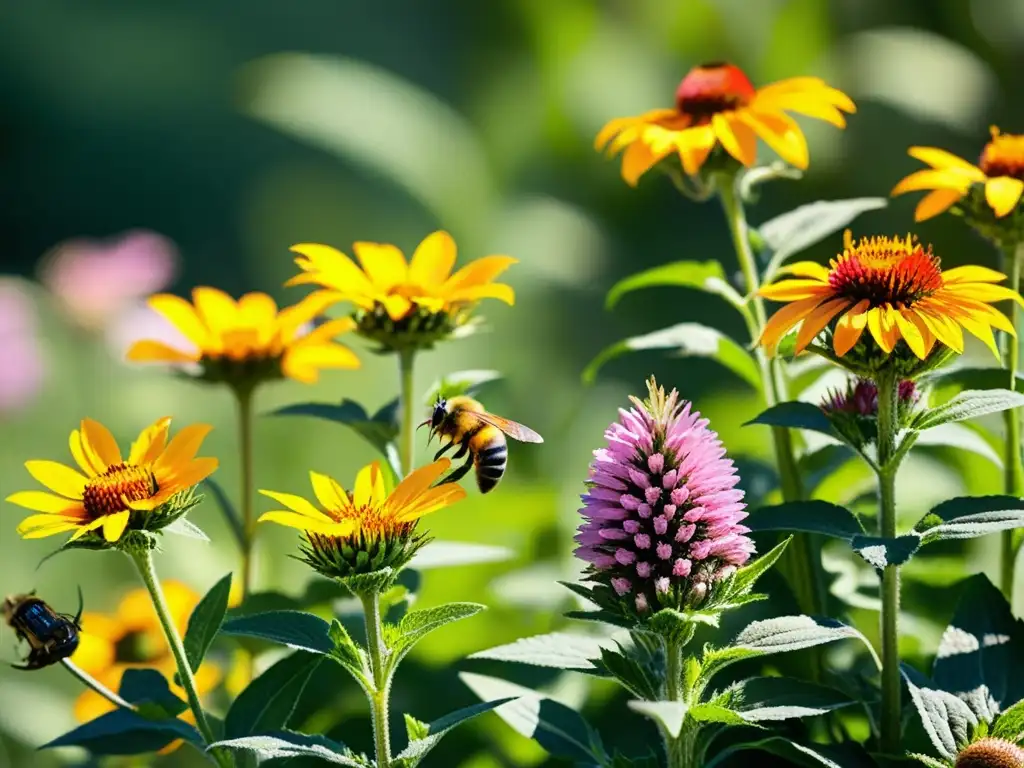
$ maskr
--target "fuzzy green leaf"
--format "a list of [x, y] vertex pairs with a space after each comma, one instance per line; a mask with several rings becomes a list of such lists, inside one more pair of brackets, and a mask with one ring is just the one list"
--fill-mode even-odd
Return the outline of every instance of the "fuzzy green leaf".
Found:
[[224, 740], [210, 745], [209, 749], [220, 748], [255, 753], [261, 761], [267, 760], [305, 757], [351, 768], [367, 768], [370, 764], [356, 757], [343, 744], [319, 735], [310, 735], [284, 730], [270, 733]]
[[[183, 639], [184, 648], [192, 671], [198, 670], [207, 651], [221, 628], [228, 604], [233, 574], [229, 573], [216, 583], [207, 593], [196, 606], [189, 619], [187, 630]], [[176, 674], [176, 683], [180, 684]]]
[[346, 398], [338, 404], [324, 403], [302, 403], [289, 405], [266, 414], [272, 416], [308, 416], [343, 425], [351, 429], [382, 454], [385, 458], [389, 459], [389, 446], [393, 445], [398, 435], [398, 425], [388, 405], [371, 416], [359, 403]]
[[151, 720], [134, 711], [121, 708], [103, 715], [78, 727], [42, 746], [41, 749], [69, 746], [83, 747], [94, 755], [134, 755], [158, 751], [175, 740], [184, 739], [202, 748], [203, 740], [198, 731], [191, 725], [179, 719]]
[[448, 733], [456, 727], [482, 714], [514, 701], [514, 698], [504, 698], [482, 702], [459, 709], [429, 724], [425, 724], [406, 715], [407, 723], [411, 718], [416, 724], [416, 732], [422, 732], [422, 736], [413, 739], [411, 730], [409, 745], [396, 756], [396, 760], [404, 761], [405, 765], [414, 766]]
[[222, 631], [226, 634], [253, 637], [285, 645], [291, 648], [321, 654], [330, 654], [334, 649], [334, 643], [330, 635], [330, 625], [320, 617], [299, 611], [281, 610], [248, 615], [232, 619], [223, 624]]
[[388, 644], [395, 657], [400, 657], [406, 653], [421, 639], [431, 632], [445, 625], [473, 616], [487, 607], [483, 605], [474, 603], [451, 603], [431, 608], [409, 612], [402, 619], [398, 625], [389, 625], [384, 629], [390, 640]]
[[537, 666], [563, 669], [594, 670], [593, 660], [600, 656], [605, 643], [591, 636], [557, 632], [518, 639], [512, 643], [477, 652], [468, 657], [472, 659], [485, 659], [518, 662]]
[[700, 684], [702, 688], [709, 684], [714, 675], [732, 664], [762, 655], [763, 652], [755, 648], [731, 646], [723, 648], [715, 648], [705, 645], [700, 662], [700, 669], [696, 679]]
[[729, 285], [720, 262], [711, 260], [705, 262], [683, 261], [666, 264], [626, 277], [615, 284], [609, 292], [606, 299], [606, 309], [611, 309], [626, 293], [645, 288], [674, 286], [694, 289], [721, 296], [734, 307], [743, 307], [743, 299], [737, 291]]
[[773, 506], [759, 507], [743, 523], [753, 531], [765, 531], [770, 530], [795, 531], [821, 534], [848, 541], [854, 536], [865, 532], [857, 516], [845, 507], [819, 500], [789, 502]]
[[819, 715], [855, 703], [848, 695], [832, 688], [791, 678], [777, 677], [756, 677], [746, 679], [729, 688], [713, 701], [721, 698], [746, 721], [752, 723], [800, 718]]
[[922, 675], [906, 665], [901, 665], [901, 672], [906, 683], [914, 706], [933, 746], [942, 757], [948, 760], [954, 759], [960, 748], [968, 742], [972, 729], [978, 725], [978, 718], [966, 703], [951, 693], [933, 687]]
[[723, 586], [726, 600], [730, 600], [736, 596], [744, 595], [752, 589], [758, 579], [766, 573], [777, 561], [781, 556], [793, 537], [788, 537], [760, 557], [737, 570], [727, 581]]
[[656, 700], [665, 672], [665, 662], [662, 638], [639, 632], [631, 632], [631, 643], [622, 643], [616, 642], [617, 650], [605, 647], [601, 649], [600, 659], [594, 662], [599, 671], [609, 674], [633, 694], [645, 700]]
[[922, 539], [920, 535], [913, 532], [909, 534], [892, 538], [877, 537], [858, 534], [851, 539], [851, 545], [854, 551], [871, 566], [880, 570], [888, 565], [901, 565], [907, 562], [917, 551], [921, 547]]
[[986, 390], [965, 390], [944, 404], [919, 412], [911, 424], [912, 429], [921, 431], [944, 424], [968, 420], [1024, 406], [1024, 394], [1004, 389], [990, 389]]
[[681, 731], [683, 723], [688, 711], [688, 707], [684, 702], [672, 701], [629, 701], [627, 704], [629, 708], [654, 720], [662, 731], [674, 739], [678, 737]]
[[974, 538], [998, 531], [1024, 527], [1024, 501], [1011, 496], [997, 496], [955, 498], [938, 505], [915, 525], [915, 530], [922, 534], [922, 544], [941, 540]]
[[737, 726], [754, 724], [745, 719], [741, 714], [725, 706], [711, 702], [693, 706], [688, 712], [689, 716], [699, 722]]
[[600, 368], [608, 362], [628, 352], [659, 349], [674, 349], [679, 357], [702, 357], [714, 360], [724, 366], [759, 391], [761, 386], [760, 374], [754, 358], [743, 346], [714, 328], [695, 323], [683, 323], [618, 342], [602, 350], [586, 367], [582, 376], [584, 383], [592, 384]]
[[225, 736], [229, 739], [269, 732], [285, 727], [309, 679], [322, 660], [321, 656], [303, 651], [298, 651], [277, 662], [249, 684], [232, 704], [225, 719]]
[[1018, 744], [1024, 737], [1024, 700], [1021, 700], [1001, 713], [995, 721], [992, 732], [992, 737], [1005, 739]]
[[856, 629], [829, 618], [796, 615], [780, 617], [753, 622], [740, 632], [732, 642], [732, 646], [765, 655], [799, 650], [844, 639], [858, 639], [870, 649], [871, 647], [866, 638]]

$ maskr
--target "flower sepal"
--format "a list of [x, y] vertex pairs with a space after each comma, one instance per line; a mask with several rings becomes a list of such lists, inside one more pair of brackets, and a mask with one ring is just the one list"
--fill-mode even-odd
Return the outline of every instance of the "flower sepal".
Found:
[[825, 330], [824, 343], [811, 345], [808, 349], [843, 368], [858, 378], [873, 379], [884, 373], [892, 373], [900, 380], [913, 381], [946, 365], [958, 354], [955, 350], [942, 344], [936, 344], [922, 360], [904, 342], [898, 342], [890, 353], [881, 348], [871, 334], [863, 334], [854, 346], [842, 357], [833, 352], [833, 327]]
[[385, 593], [392, 589], [396, 584], [400, 571], [389, 567], [385, 567], [381, 569], [364, 573], [355, 573], [349, 576], [335, 579], [356, 596], [361, 597]]
[[427, 535], [413, 531], [392, 536], [379, 536], [367, 535], [345, 538], [329, 536], [308, 532], [306, 541], [300, 548], [302, 555], [301, 560], [325, 577], [337, 581], [357, 596], [367, 594], [385, 592], [395, 585], [401, 571], [428, 540]]
[[986, 197], [986, 184], [975, 183], [961, 201], [950, 209], [951, 213], [962, 216], [966, 223], [982, 236], [997, 246], [1003, 248], [1010, 247], [1024, 241], [1024, 206], [1018, 205], [1006, 215], [999, 217], [992, 209]]
[[468, 305], [446, 311], [432, 312], [421, 306], [415, 305], [407, 315], [397, 320], [391, 318], [383, 304], [378, 302], [373, 309], [356, 311], [353, 316], [357, 334], [380, 345], [372, 351], [378, 354], [388, 354], [409, 351], [429, 350], [437, 343], [470, 335], [479, 328], [480, 318], [472, 317]]

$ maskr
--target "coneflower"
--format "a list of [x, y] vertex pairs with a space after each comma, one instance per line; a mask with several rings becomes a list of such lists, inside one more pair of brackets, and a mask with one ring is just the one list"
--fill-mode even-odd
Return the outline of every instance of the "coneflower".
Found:
[[633, 408], [620, 411], [620, 419], [606, 430], [607, 447], [595, 451], [581, 513], [586, 520], [577, 533], [577, 556], [589, 563], [589, 579], [609, 585], [619, 597], [640, 615], [665, 606], [679, 609], [703, 605], [715, 583], [731, 575], [748, 560], [755, 547], [741, 521], [747, 516], [742, 491], [735, 488], [740, 478], [716, 434], [708, 429], [708, 422], [673, 390], [667, 396], [652, 377], [648, 383], [650, 398], [645, 403], [632, 396]]

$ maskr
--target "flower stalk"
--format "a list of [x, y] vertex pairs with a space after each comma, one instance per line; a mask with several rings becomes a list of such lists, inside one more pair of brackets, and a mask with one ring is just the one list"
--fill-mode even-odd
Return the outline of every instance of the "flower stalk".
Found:
[[87, 687], [106, 699], [117, 707], [135, 711], [136, 707], [122, 698], [72, 662], [70, 658], [63, 658], [60, 662], [71, 674]]
[[[882, 753], [893, 755], [901, 753], [900, 741], [901, 721], [898, 619], [900, 593], [899, 566], [886, 564], [882, 574], [882, 596], [881, 619], [882, 703], [880, 729], [880, 745]], [[883, 370], [878, 377], [878, 456], [877, 471], [880, 495], [879, 536], [894, 540], [896, 533], [895, 480], [899, 462], [896, 443], [898, 428], [898, 377], [893, 370]]]
[[233, 390], [236, 395], [241, 476], [241, 488], [240, 495], [243, 526], [242, 555], [242, 599], [252, 591], [254, 578], [254, 558], [255, 522], [253, 489], [254, 479], [253, 435], [253, 399], [254, 389], [250, 386], [239, 386]]
[[[1004, 465], [1005, 494], [1015, 497], [1024, 497], [1024, 458], [1022, 448], [1021, 416], [1016, 409], [1008, 409], [1003, 414], [1006, 435]], [[1018, 335], [1004, 334], [1004, 352], [1009, 378], [1009, 389], [1016, 389], [1018, 371], [1020, 367], [1020, 337], [1024, 330], [1024, 314], [1016, 302], [1011, 302], [1011, 313], [1010, 320]], [[1020, 537], [1014, 530], [1007, 530], [1002, 533], [1002, 548], [1000, 583], [1004, 594], [1012, 603], [1016, 559], [1021, 542]], [[1009, 269], [1009, 288], [1019, 290], [1024, 262], [1024, 241], [1005, 248], [1004, 259]]]
[[[684, 681], [684, 639], [679, 637], [665, 637], [666, 661], [666, 690], [668, 700], [685, 702], [687, 698]], [[690, 732], [694, 726], [686, 721], [690, 718], [685, 718], [678, 737], [666, 737], [666, 751], [669, 768], [690, 768], [692, 761], [692, 740]]]
[[[169, 648], [175, 660], [179, 677], [197, 726], [206, 744], [214, 743], [216, 738], [200, 701], [196, 682], [181, 639], [171, 617], [168, 605], [156, 573], [151, 549], [133, 549], [128, 552], [149, 594]], [[218, 750], [213, 750], [212, 753], [217, 763], [224, 768], [231, 768], [233, 761]]]
[[402, 476], [407, 476], [414, 469], [415, 433], [414, 416], [415, 412], [414, 373], [415, 349], [404, 349], [398, 352], [400, 383], [400, 415], [401, 420], [399, 442], [400, 459]]
[[368, 655], [372, 677], [373, 689], [371, 695], [371, 718], [374, 736], [375, 752], [375, 765], [379, 768], [390, 768], [392, 761], [390, 741], [389, 718], [390, 671], [387, 662], [389, 651], [384, 642], [379, 592], [374, 591], [360, 595], [363, 606]]

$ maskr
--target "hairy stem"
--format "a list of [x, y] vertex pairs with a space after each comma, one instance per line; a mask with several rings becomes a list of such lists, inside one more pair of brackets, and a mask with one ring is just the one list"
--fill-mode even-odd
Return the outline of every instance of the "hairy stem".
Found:
[[[169, 648], [175, 661], [179, 677], [197, 726], [206, 744], [214, 743], [216, 739], [201, 703], [195, 679], [181, 639], [172, 619], [153, 561], [152, 553], [149, 549], [142, 551], [132, 551], [130, 555], [148, 591]], [[218, 750], [213, 750], [212, 754], [219, 765], [229, 768], [234, 764], [229, 757]]]
[[72, 675], [89, 688], [118, 707], [134, 710], [135, 706], [121, 698], [120, 696], [112, 691], [76, 665], [68, 658], [63, 658], [60, 662]]
[[401, 421], [399, 441], [401, 468], [404, 477], [414, 470], [415, 433], [414, 416], [415, 412], [414, 375], [414, 368], [415, 350], [404, 350], [399, 352], [400, 394], [400, 405]]
[[240, 388], [235, 391], [236, 396], [241, 476], [240, 502], [244, 533], [242, 551], [242, 581], [243, 597], [249, 595], [252, 589], [254, 578], [254, 562], [253, 554], [255, 535], [255, 526], [253, 496], [253, 388]]
[[390, 682], [386, 665], [388, 652], [383, 640], [383, 631], [378, 592], [360, 595], [363, 606], [368, 655], [372, 674], [373, 691], [371, 695], [371, 716], [374, 736], [376, 768], [390, 768], [392, 760], [390, 742], [389, 719], [389, 704]]
[[[1004, 485], [1006, 495], [1024, 498], [1024, 460], [1022, 452], [1021, 412], [1015, 408], [1003, 412], [1005, 428]], [[1020, 338], [1024, 331], [1024, 314], [1017, 303], [1010, 301], [1011, 321], [1017, 332], [1017, 337], [1007, 333], [1003, 335], [1005, 362], [1009, 375], [1009, 387], [1015, 390], [1020, 362]], [[1000, 582], [1001, 588], [1008, 601], [1012, 603], [1016, 560], [1020, 544], [1020, 538], [1016, 531], [1008, 530], [1001, 534], [1001, 567]], [[1019, 291], [1024, 263], [1024, 241], [1006, 249], [1004, 257], [1010, 276], [1009, 288]]]
[[[684, 689], [683, 671], [684, 663], [683, 649], [684, 643], [681, 638], [665, 638], [666, 662], [666, 694], [669, 701], [685, 701], [687, 693]], [[692, 735], [690, 731], [695, 727], [692, 719], [684, 716], [684, 721], [680, 733], [676, 738], [666, 737], [666, 749], [668, 768], [692, 768]]]
[[[901, 735], [900, 670], [898, 625], [900, 593], [899, 566], [886, 565], [882, 572], [881, 643], [881, 683], [882, 691], [880, 733], [880, 746], [883, 754], [901, 754]], [[879, 535], [890, 540], [897, 535], [895, 495], [895, 481], [899, 461], [894, 461], [898, 428], [898, 378], [893, 371], [882, 371], [877, 380], [879, 406], [877, 423], [878, 475], [880, 496]]]

